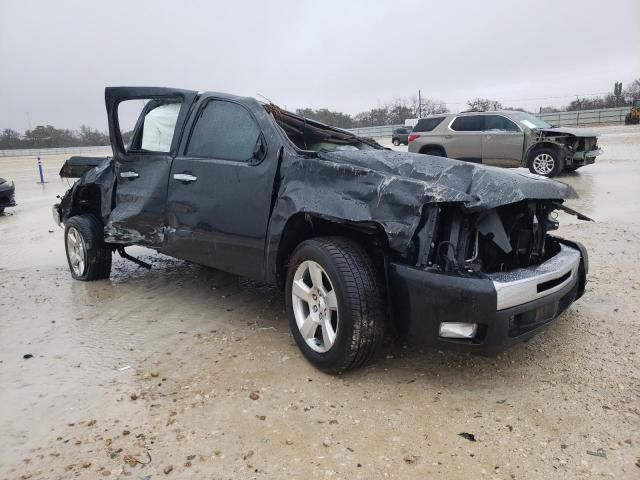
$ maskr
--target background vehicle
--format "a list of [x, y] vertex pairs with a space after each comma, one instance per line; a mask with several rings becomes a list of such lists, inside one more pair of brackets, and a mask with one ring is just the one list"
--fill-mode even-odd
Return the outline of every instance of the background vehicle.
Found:
[[0, 215], [4, 212], [5, 208], [15, 206], [15, 187], [13, 182], [8, 182], [4, 179], [0, 177]]
[[552, 178], [563, 171], [573, 171], [585, 165], [594, 163], [595, 159], [601, 152], [597, 145], [597, 135], [585, 129], [573, 128], [556, 128], [528, 113], [516, 111], [498, 111], [492, 112], [467, 113], [438, 115], [419, 120], [409, 139], [409, 151], [458, 159], [476, 163], [505, 167], [528, 167], [532, 173]]
[[408, 138], [412, 130], [408, 125], [407, 127], [403, 127], [395, 128], [392, 133], [392, 141], [393, 145], [398, 146], [402, 144], [408, 145]]
[[[563, 201], [576, 195], [566, 184], [501, 170], [487, 175], [486, 167], [403, 152], [392, 151], [354, 135], [251, 99], [218, 93], [147, 87], [107, 88], [105, 94], [114, 158], [71, 157], [62, 168], [61, 177], [81, 177], [52, 210], [57, 223], [64, 223], [67, 260], [73, 278], [85, 281], [109, 277], [112, 252], [142, 264], [125, 253], [127, 245], [144, 245], [166, 254], [283, 287], [292, 334], [304, 356], [321, 370], [336, 373], [365, 364], [374, 354], [389, 329], [432, 345], [491, 353], [528, 338], [552, 321], [583, 293], [588, 269], [587, 253], [581, 245], [549, 235], [558, 225], [550, 214], [563, 206]], [[128, 102], [143, 106], [127, 147], [122, 140]]]
[[637, 124], [640, 123], [640, 99], [634, 99], [630, 112], [625, 116], [625, 125]]

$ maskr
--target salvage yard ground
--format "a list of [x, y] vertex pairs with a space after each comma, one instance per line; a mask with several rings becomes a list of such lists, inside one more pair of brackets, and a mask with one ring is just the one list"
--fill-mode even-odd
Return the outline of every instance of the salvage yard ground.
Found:
[[69, 186], [56, 175], [66, 156], [43, 156], [47, 185], [38, 185], [34, 158], [0, 158], [0, 176], [15, 181], [17, 206], [0, 220], [0, 478], [147, 478], [516, 478], [640, 478], [640, 200], [640, 127], [599, 127], [604, 153], [595, 164], [559, 178], [575, 187], [581, 197], [567, 204], [597, 221], [589, 224], [562, 215], [560, 234], [585, 243], [590, 253], [590, 276], [586, 294], [546, 332], [494, 359], [432, 350], [390, 341], [370, 367], [338, 377], [326, 376], [303, 360], [289, 332], [282, 294], [272, 288], [137, 248], [130, 251], [153, 264], [151, 272], [116, 257], [110, 280], [87, 283], [72, 281], [67, 269], [61, 232], [51, 218], [51, 204]]

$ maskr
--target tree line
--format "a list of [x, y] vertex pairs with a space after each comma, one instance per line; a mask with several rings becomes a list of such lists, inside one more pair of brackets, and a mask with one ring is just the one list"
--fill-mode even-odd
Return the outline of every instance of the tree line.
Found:
[[[296, 114], [341, 128], [352, 128], [404, 124], [406, 120], [434, 114], [448, 113], [449, 109], [444, 101], [427, 98], [419, 99], [417, 95], [408, 97], [398, 97], [375, 108], [353, 115], [324, 108], [315, 109], [309, 108], [296, 109]], [[59, 129], [49, 125], [40, 125], [22, 134], [8, 127], [0, 132], [0, 149], [73, 147], [80, 146], [108, 146], [110, 143], [108, 134], [85, 125], [81, 126], [79, 130]], [[640, 77], [616, 94], [615, 93], [588, 98], [577, 98], [563, 107], [541, 107], [537, 113], [545, 113], [618, 107], [631, 105], [633, 99], [640, 99]], [[521, 107], [505, 106], [500, 101], [484, 98], [476, 98], [466, 102], [467, 111], [514, 110], [527, 111]], [[126, 132], [128, 137], [132, 132]]]
[[32, 129], [28, 130], [22, 135], [13, 129], [7, 128], [0, 132], [0, 149], [52, 148], [61, 147], [94, 146], [110, 146], [109, 135], [91, 127], [85, 125], [81, 126], [79, 130], [61, 129], [56, 128], [51, 125], [39, 125]]
[[426, 98], [419, 100], [417, 95], [409, 97], [397, 97], [391, 101], [369, 110], [352, 115], [343, 112], [333, 111], [326, 108], [315, 109], [309, 108], [297, 109], [295, 113], [304, 117], [319, 121], [323, 123], [341, 128], [371, 127], [371, 126], [404, 124], [405, 120], [416, 118], [420, 115], [425, 116], [433, 114], [448, 113], [449, 111], [446, 105], [443, 101]]

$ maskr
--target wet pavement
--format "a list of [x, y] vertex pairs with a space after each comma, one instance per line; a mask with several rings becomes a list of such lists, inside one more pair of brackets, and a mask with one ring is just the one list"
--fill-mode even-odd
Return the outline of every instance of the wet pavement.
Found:
[[18, 206], [0, 218], [0, 406], [0, 478], [450, 478], [520, 478], [637, 478], [640, 474], [640, 369], [637, 346], [640, 339], [640, 224], [640, 127], [600, 127], [603, 154], [595, 164], [559, 178], [575, 187], [581, 197], [567, 204], [598, 221], [586, 224], [563, 214], [560, 234], [585, 242], [592, 256], [589, 292], [544, 333], [494, 359], [436, 351], [389, 342], [376, 362], [362, 370], [338, 377], [323, 375], [303, 361], [289, 333], [281, 293], [275, 289], [137, 248], [130, 251], [154, 264], [149, 272], [115, 256], [110, 280], [86, 283], [72, 281], [66, 265], [61, 230], [52, 222], [51, 204], [68, 186], [56, 176], [65, 157], [43, 157], [47, 184], [38, 185], [35, 158], [0, 158], [0, 177], [15, 180]]

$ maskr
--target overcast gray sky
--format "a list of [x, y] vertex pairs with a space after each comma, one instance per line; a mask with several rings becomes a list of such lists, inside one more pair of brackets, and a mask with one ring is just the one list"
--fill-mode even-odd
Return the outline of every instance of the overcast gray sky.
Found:
[[424, 96], [445, 100], [451, 110], [463, 109], [465, 100], [479, 96], [501, 100], [505, 105], [537, 109], [540, 105], [567, 104], [573, 96], [609, 92], [617, 80], [627, 83], [640, 76], [640, 0], [502, 1], [371, 1], [237, 0], [221, 2], [205, 1], [54, 1], [0, 0], [0, 129], [10, 127], [24, 132], [28, 125], [47, 124], [74, 129], [83, 123], [106, 130], [103, 91], [105, 85], [154, 85], [229, 92], [253, 97], [261, 94], [287, 108], [324, 107], [353, 114], [400, 96], [410, 96], [420, 88]]

